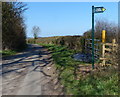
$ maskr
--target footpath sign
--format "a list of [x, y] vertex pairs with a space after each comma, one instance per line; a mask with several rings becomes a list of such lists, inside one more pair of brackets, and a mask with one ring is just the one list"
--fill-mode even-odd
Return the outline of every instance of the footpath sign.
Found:
[[94, 7], [94, 13], [103, 13], [106, 9], [103, 7]]
[[106, 9], [103, 7], [96, 7], [92, 6], [92, 67], [94, 70], [94, 14], [97, 13], [103, 13]]

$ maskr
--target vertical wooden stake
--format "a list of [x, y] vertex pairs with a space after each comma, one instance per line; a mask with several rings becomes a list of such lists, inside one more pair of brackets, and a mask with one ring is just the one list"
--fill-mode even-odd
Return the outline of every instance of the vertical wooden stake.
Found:
[[105, 58], [105, 44], [103, 43], [102, 49], [102, 53], [103, 61], [103, 65], [105, 65], [106, 61], [104, 58]]

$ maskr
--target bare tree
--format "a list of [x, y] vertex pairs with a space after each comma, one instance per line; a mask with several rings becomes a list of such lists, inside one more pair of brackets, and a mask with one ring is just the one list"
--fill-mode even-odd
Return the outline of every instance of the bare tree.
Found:
[[34, 43], [36, 43], [36, 39], [37, 39], [40, 32], [40, 28], [37, 26], [33, 26], [32, 31], [34, 38]]
[[95, 38], [97, 38], [101, 39], [101, 34], [102, 30], [106, 30], [107, 34], [106, 32], [106, 40], [107, 42], [111, 42], [114, 37], [115, 39], [118, 33], [118, 28], [117, 24], [113, 23], [114, 22], [109, 22], [109, 21], [105, 19], [101, 20], [100, 19], [98, 20], [97, 18], [95, 28]]
[[32, 32], [35, 40], [36, 39], [37, 39], [40, 32], [40, 28], [38, 26], [34, 26], [32, 30]]

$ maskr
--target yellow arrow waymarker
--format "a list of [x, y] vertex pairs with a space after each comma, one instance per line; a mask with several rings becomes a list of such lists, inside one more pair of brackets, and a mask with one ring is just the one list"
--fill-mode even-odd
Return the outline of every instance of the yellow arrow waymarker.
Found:
[[103, 13], [106, 9], [103, 7], [94, 7], [94, 13]]
[[102, 11], [105, 11], [107, 9], [103, 8], [102, 7]]

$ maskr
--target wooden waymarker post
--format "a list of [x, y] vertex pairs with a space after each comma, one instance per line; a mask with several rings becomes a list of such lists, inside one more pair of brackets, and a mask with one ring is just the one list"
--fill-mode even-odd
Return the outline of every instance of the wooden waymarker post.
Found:
[[102, 33], [102, 43], [105, 43], [106, 39], [106, 30], [103, 30]]

